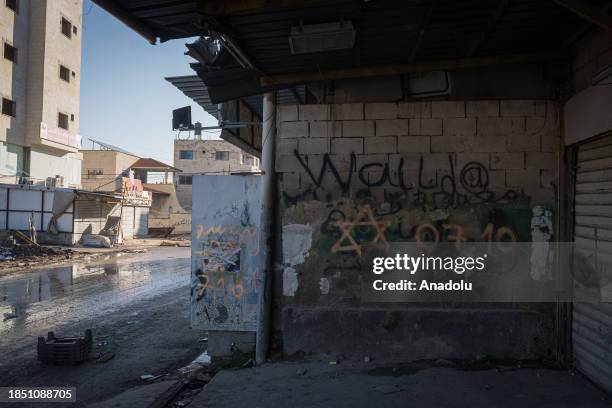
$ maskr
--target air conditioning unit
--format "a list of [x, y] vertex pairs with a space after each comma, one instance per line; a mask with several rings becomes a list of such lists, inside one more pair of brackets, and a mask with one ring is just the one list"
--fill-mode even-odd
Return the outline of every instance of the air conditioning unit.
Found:
[[56, 178], [54, 177], [48, 177], [46, 178], [45, 187], [48, 188], [55, 188], [56, 186]]
[[45, 187], [50, 188], [64, 187], [64, 177], [59, 175], [54, 176], [56, 177], [47, 177], [45, 183]]

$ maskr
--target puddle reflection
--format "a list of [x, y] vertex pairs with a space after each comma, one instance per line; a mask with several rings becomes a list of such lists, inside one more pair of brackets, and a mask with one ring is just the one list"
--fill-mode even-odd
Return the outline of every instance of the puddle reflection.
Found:
[[98, 265], [86, 265], [78, 264], [48, 268], [0, 278], [0, 332], [12, 331], [22, 328], [42, 319], [59, 321], [94, 315], [107, 308], [124, 304], [144, 296], [151, 295], [183, 285], [189, 285], [189, 258], [157, 259], [126, 262], [124, 261]]

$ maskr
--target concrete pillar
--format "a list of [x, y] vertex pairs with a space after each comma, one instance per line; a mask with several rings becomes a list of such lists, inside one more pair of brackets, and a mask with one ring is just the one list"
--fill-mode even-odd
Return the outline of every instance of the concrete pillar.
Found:
[[263, 95], [262, 148], [261, 160], [262, 182], [261, 195], [262, 210], [260, 226], [260, 246], [263, 250], [263, 257], [260, 291], [258, 295], [258, 323], [256, 337], [256, 363], [261, 365], [265, 360], [269, 349], [270, 337], [271, 281], [273, 264], [272, 259], [272, 236], [276, 196], [275, 191], [276, 182], [274, 169], [276, 132], [276, 116], [275, 95], [272, 91]]

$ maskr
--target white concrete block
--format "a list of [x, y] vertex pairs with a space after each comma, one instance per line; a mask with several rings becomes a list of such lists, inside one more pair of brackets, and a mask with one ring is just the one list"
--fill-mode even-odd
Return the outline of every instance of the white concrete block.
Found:
[[411, 152], [430, 152], [430, 136], [405, 136], [401, 137], [398, 137], [398, 153]]
[[476, 118], [460, 118], [448, 117], [443, 120], [443, 135], [474, 135], [476, 132]]
[[335, 154], [351, 154], [349, 153], [362, 154], [363, 152], [363, 138], [336, 138], [331, 140], [331, 152]]
[[507, 152], [535, 152], [540, 151], [540, 134], [515, 134], [507, 137]]
[[303, 121], [326, 120], [330, 120], [330, 106], [326, 104], [310, 104], [306, 105], [299, 105], [299, 119]]
[[498, 100], [485, 100], [481, 101], [466, 101], [466, 115], [469, 117], [498, 117], [500, 113], [500, 104]]
[[497, 118], [477, 117], [477, 133], [483, 135], [505, 135], [521, 133], [525, 132], [525, 117], [511, 118]]
[[298, 121], [298, 109], [297, 105], [279, 105], [277, 109], [278, 118], [276, 119], [280, 122], [293, 121]]
[[397, 153], [397, 136], [385, 136], [383, 137], [373, 137], [364, 139], [364, 153], [368, 154], [373, 153], [375, 154], [380, 153]]
[[297, 138], [308, 137], [308, 122], [304, 121], [299, 121], [297, 122], [281, 122], [279, 126], [279, 138]]
[[475, 135], [474, 140], [474, 152], [506, 152], [506, 136]]
[[398, 105], [398, 118], [431, 118], [431, 102], [399, 102]]
[[279, 139], [276, 144], [277, 152], [278, 155], [293, 155], [294, 151], [298, 149], [298, 139]]
[[309, 123], [310, 129], [309, 133], [310, 137], [342, 137], [342, 122], [338, 121], [313, 121]]
[[410, 135], [442, 135], [442, 119], [436, 118], [422, 118], [418, 119], [410, 119], [409, 126], [409, 131]]
[[370, 120], [359, 120], [355, 121], [342, 121], [342, 137], [361, 137], [374, 136], [375, 132], [374, 121]]
[[432, 101], [432, 117], [465, 117], [465, 101]]
[[491, 159], [490, 168], [493, 169], [507, 170], [510, 169], [524, 169], [524, 153], [491, 153]]
[[473, 150], [474, 140], [474, 136], [442, 136], [438, 137], [431, 137], [431, 152], [464, 152]]
[[535, 100], [501, 100], [500, 103], [500, 113], [502, 117], [530, 116], [535, 116]]
[[337, 120], [364, 120], [364, 105], [361, 103], [347, 103], [345, 104], [335, 104], [331, 106], [332, 119]]
[[330, 139], [326, 138], [314, 138], [305, 138], [299, 139], [299, 146], [298, 150], [300, 154], [322, 154], [329, 153]]
[[365, 119], [393, 119], [397, 118], [397, 103], [365, 103]]
[[397, 136], [408, 135], [409, 125], [408, 119], [388, 119], [386, 120], [376, 120], [376, 131], [375, 129], [376, 136]]

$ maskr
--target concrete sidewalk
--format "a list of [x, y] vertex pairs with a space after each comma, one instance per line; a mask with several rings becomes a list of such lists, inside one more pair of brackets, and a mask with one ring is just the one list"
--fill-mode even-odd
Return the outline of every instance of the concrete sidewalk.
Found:
[[369, 364], [348, 365], [343, 363], [336, 365], [325, 363], [271, 363], [256, 368], [236, 370], [221, 370], [188, 407], [212, 407], [216, 408], [248, 406], [252, 408], [307, 407], [409, 407], [413, 408], [450, 407], [509, 407], [559, 408], [566, 407], [612, 407], [612, 398], [596, 388], [580, 375], [564, 371], [545, 369], [518, 369], [506, 367], [476, 371], [445, 367], [410, 365], [399, 367], [376, 368]]

